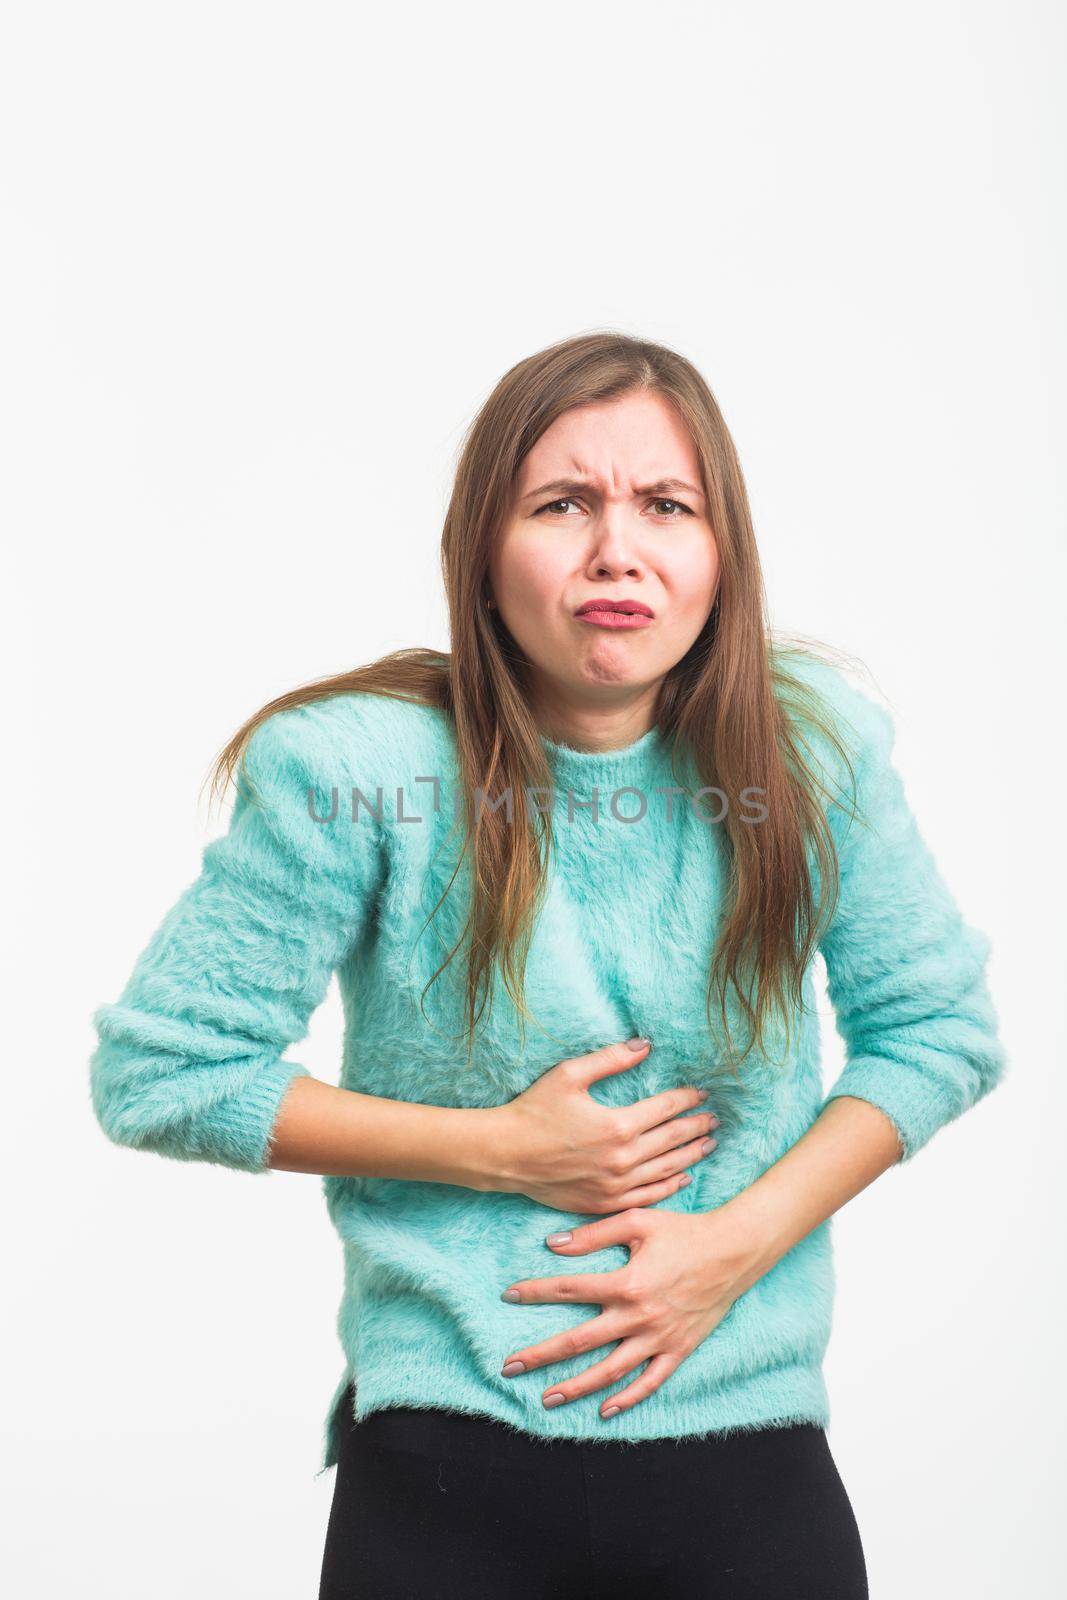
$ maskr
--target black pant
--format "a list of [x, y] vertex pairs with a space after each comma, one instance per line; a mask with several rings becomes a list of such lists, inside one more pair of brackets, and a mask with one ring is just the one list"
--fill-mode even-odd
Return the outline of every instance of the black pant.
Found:
[[319, 1600], [607, 1600], [847, 1600], [868, 1600], [865, 1562], [856, 1520], [822, 1427], [801, 1424], [699, 1439], [595, 1442], [538, 1439], [486, 1416], [417, 1408], [388, 1408], [353, 1423], [351, 1386], [344, 1397], [336, 1478], [323, 1559]]

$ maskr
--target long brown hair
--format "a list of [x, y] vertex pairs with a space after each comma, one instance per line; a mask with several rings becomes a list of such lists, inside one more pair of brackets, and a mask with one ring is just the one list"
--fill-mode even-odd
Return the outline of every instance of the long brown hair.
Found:
[[[694, 441], [720, 564], [719, 592], [701, 634], [661, 683], [654, 720], [677, 756], [689, 752], [701, 783], [737, 797], [744, 786], [763, 789], [767, 817], [758, 827], [738, 820], [731, 802], [725, 817], [730, 865], [728, 892], [709, 973], [706, 1012], [717, 995], [723, 1046], [734, 1068], [763, 1037], [773, 1010], [782, 1017], [788, 1042], [792, 1012], [802, 1004], [802, 977], [839, 895], [836, 849], [819, 796], [829, 793], [804, 759], [798, 713], [811, 718], [853, 769], [819, 696], [789, 670], [789, 654], [813, 654], [806, 644], [773, 641], [745, 482], [734, 444], [710, 387], [690, 362], [668, 347], [607, 330], [563, 340], [519, 362], [503, 376], [466, 430], [440, 546], [453, 650], [408, 647], [346, 672], [297, 687], [262, 706], [234, 735], [213, 763], [212, 788], [220, 793], [232, 778], [254, 729], [278, 712], [339, 694], [372, 693], [437, 707], [452, 719], [466, 810], [461, 858], [470, 850], [472, 896], [464, 932], [429, 982], [467, 945], [466, 1027], [469, 1049], [498, 969], [522, 1017], [525, 963], [548, 872], [552, 820], [528, 805], [527, 786], [552, 788], [552, 777], [530, 705], [529, 665], [485, 594], [490, 552], [512, 509], [521, 462], [542, 434], [566, 411], [638, 391], [654, 391], [672, 403]], [[739, 1056], [731, 1038], [726, 995], [731, 986], [746, 1019], [750, 1042]], [[498, 786], [512, 794], [511, 822], [490, 804], [475, 805], [476, 790], [492, 797]]]

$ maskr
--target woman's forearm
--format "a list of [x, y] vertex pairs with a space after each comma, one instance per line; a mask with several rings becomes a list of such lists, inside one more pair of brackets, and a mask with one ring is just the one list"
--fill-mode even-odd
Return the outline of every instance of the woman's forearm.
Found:
[[726, 1223], [735, 1228], [740, 1256], [749, 1261], [745, 1287], [750, 1287], [792, 1247], [900, 1159], [902, 1153], [899, 1138], [889, 1118], [873, 1104], [856, 1097], [844, 1096], [830, 1101], [806, 1133], [750, 1186], [712, 1213], [718, 1230]]
[[269, 1166], [273, 1169], [324, 1175], [384, 1177], [447, 1183], [487, 1192], [501, 1186], [494, 1158], [500, 1147], [495, 1108], [450, 1108], [399, 1101], [340, 1088], [310, 1076], [294, 1078], [282, 1102], [272, 1132]]

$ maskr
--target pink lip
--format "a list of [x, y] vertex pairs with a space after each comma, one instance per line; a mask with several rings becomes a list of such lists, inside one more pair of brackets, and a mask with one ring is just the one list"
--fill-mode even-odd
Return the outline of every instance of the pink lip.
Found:
[[575, 613], [576, 619], [600, 627], [629, 629], [647, 627], [654, 616], [651, 609], [639, 601], [628, 599], [615, 600], [598, 599], [584, 603]]
[[606, 611], [588, 611], [576, 614], [576, 620], [597, 627], [629, 630], [649, 627], [652, 619], [645, 613], [629, 613], [610, 610]]

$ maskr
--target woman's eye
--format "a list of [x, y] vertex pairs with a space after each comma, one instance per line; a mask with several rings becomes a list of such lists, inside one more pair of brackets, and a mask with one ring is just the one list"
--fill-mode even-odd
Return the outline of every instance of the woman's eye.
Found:
[[[558, 512], [557, 508], [569, 505], [577, 505], [578, 501], [570, 497], [566, 497], [546, 504], [540, 508], [538, 514], [546, 511], [551, 512], [555, 515], [566, 514]], [[674, 508], [676, 512], [686, 515], [694, 515], [691, 509], [683, 504], [669, 499], [659, 499], [650, 503], [655, 507], [669, 506]], [[679, 520], [676, 516], [668, 514], [667, 520]]]

